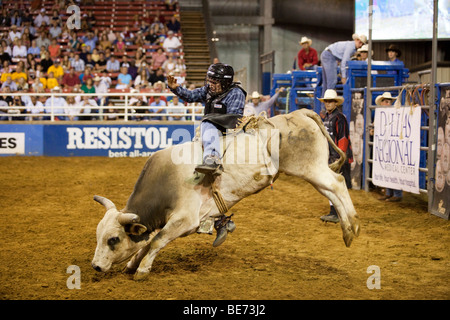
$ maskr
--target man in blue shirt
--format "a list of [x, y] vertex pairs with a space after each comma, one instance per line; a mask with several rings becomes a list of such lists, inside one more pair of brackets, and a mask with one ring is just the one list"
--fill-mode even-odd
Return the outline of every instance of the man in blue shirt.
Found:
[[338, 60], [340, 63], [342, 84], [345, 84], [347, 77], [347, 73], [346, 66], [351, 57], [362, 45], [366, 43], [367, 39], [365, 35], [352, 34], [353, 41], [342, 41], [336, 42], [328, 46], [321, 54], [323, 90], [324, 94], [327, 89], [335, 89], [337, 82], [337, 68]]

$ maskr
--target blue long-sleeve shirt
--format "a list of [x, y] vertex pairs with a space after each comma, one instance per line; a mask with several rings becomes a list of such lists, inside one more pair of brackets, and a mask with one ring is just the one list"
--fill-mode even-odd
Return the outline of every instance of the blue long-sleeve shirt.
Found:
[[[220, 102], [227, 107], [227, 113], [237, 114], [242, 115], [243, 113], [245, 102], [245, 95], [242, 90], [235, 86]], [[205, 103], [207, 99], [207, 87], [205, 86], [193, 90], [189, 90], [180, 86], [171, 91], [178, 96], [184, 101], [189, 102], [201, 102]]]
[[348, 62], [356, 51], [355, 42], [353, 41], [340, 41], [332, 44], [327, 47], [326, 49], [330, 50], [333, 55], [338, 59], [341, 61], [341, 75], [343, 78], [347, 78], [346, 74], [347, 72], [346, 67]]

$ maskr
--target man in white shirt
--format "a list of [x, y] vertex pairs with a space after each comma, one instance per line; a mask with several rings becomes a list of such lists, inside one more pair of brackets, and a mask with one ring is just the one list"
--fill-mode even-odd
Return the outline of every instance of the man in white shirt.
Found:
[[169, 36], [164, 40], [162, 47], [168, 52], [177, 52], [180, 48], [182, 44], [178, 38], [179, 37], [174, 36], [174, 35], [173, 31], [168, 31], [167, 35]]
[[12, 55], [13, 58], [26, 58], [27, 56], [27, 48], [26, 46], [22, 44], [22, 40], [20, 38], [18, 39], [17, 39], [13, 48]]
[[44, 106], [41, 101], [38, 100], [36, 96], [32, 95], [30, 97], [25, 104], [26, 108], [26, 112], [33, 115], [29, 117], [29, 120], [42, 120], [44, 116], [34, 116], [34, 115], [39, 114], [44, 114]]
[[92, 116], [93, 113], [97, 113], [98, 109], [98, 105], [94, 99], [92, 99], [88, 96], [83, 96], [81, 102], [80, 101], [80, 106], [82, 109], [81, 113], [85, 114], [84, 115], [79, 117], [80, 120], [95, 120], [95, 117]]
[[42, 8], [38, 15], [35, 17], [34, 22], [34, 26], [37, 28], [41, 27], [42, 23], [45, 23], [47, 26], [50, 25], [50, 21], [49, 17], [45, 15], [45, 10], [46, 9]]
[[[67, 118], [66, 117], [62, 115], [65, 114], [65, 109], [68, 105], [65, 99], [62, 97], [56, 95], [48, 98], [45, 103], [45, 113], [49, 115], [53, 112], [54, 115], [55, 113], [55, 118], [59, 119], [60, 120], [64, 120]], [[51, 92], [57, 93], [61, 93], [61, 89], [58, 87], [54, 87]], [[51, 117], [45, 117], [48, 121]]]
[[71, 61], [71, 67], [73, 67], [74, 68], [76, 72], [83, 72], [85, 69], [85, 62], [81, 59], [80, 58], [79, 54], [76, 54], [74, 60]]
[[170, 101], [168, 106], [171, 108], [167, 110], [168, 115], [169, 113], [168, 120], [171, 121], [178, 120], [185, 121], [187, 117], [178, 115], [176, 116], [172, 114], [186, 114], [186, 108], [184, 104], [179, 101], [179, 97], [178, 96], [174, 96], [171, 101]]
[[11, 30], [8, 35], [9, 38], [11, 43], [13, 43], [16, 38], [21, 39], [22, 35], [20, 31], [19, 32], [16, 25], [12, 25], [11, 28]]

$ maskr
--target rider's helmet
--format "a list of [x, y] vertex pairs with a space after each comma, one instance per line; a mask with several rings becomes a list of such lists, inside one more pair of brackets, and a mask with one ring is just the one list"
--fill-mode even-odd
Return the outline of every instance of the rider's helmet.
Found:
[[[211, 64], [208, 69], [206, 79], [206, 83], [208, 91], [211, 95], [216, 95], [227, 90], [233, 82], [234, 72], [233, 68], [229, 65], [221, 63]], [[221, 84], [218, 89], [217, 84]]]

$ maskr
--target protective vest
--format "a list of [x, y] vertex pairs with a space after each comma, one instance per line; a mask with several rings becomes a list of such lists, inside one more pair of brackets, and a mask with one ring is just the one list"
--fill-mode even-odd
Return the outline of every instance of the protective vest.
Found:
[[237, 87], [238, 88], [242, 90], [245, 96], [247, 94], [245, 90], [241, 87], [239, 82], [235, 82], [230, 85], [230, 86], [226, 91], [216, 96], [211, 96], [208, 92], [205, 106], [204, 115], [215, 113], [213, 114], [226, 114], [227, 112], [227, 107], [222, 101], [228, 94], [230, 91]]

